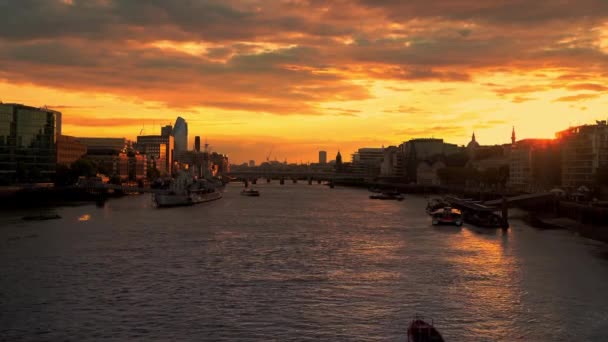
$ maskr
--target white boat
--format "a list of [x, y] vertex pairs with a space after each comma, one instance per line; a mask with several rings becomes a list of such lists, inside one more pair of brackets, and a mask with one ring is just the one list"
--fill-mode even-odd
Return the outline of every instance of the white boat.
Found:
[[203, 179], [195, 179], [190, 175], [183, 173], [181, 173], [172, 183], [169, 189], [155, 193], [153, 198], [155, 203], [158, 207], [187, 206], [217, 200], [222, 198], [222, 193], [211, 183]]

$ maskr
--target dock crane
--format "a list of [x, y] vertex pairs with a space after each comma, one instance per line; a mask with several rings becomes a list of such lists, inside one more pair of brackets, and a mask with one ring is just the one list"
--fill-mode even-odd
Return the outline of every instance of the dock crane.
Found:
[[274, 146], [272, 146], [268, 154], [267, 153], [266, 162], [270, 162], [270, 158], [272, 153], [274, 149]]

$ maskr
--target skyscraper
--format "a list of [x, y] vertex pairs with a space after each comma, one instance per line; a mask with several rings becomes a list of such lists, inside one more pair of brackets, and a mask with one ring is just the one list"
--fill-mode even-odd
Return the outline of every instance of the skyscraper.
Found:
[[173, 133], [175, 140], [175, 155], [178, 156], [179, 154], [188, 150], [188, 128], [187, 123], [182, 117], [178, 117], [176, 121], [173, 129]]
[[327, 152], [325, 151], [319, 151], [319, 164], [326, 164], [327, 162]]
[[196, 152], [200, 152], [200, 136], [195, 136], [194, 145], [194, 149]]
[[171, 125], [168, 125], [161, 127], [161, 136], [166, 137], [167, 137], [173, 134], [173, 128]]

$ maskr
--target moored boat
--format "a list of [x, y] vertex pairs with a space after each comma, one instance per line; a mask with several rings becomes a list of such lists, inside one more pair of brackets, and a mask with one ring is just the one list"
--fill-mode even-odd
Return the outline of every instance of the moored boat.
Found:
[[449, 207], [445, 207], [445, 208], [437, 210], [431, 213], [432, 219], [432, 225], [439, 225], [443, 224], [461, 226], [463, 223], [463, 219], [462, 214], [460, 210]]
[[209, 182], [204, 179], [194, 179], [192, 176], [182, 173], [172, 182], [169, 189], [164, 190], [160, 190], [154, 194], [153, 199], [156, 205], [160, 207], [186, 206], [213, 201], [222, 198], [222, 194], [213, 183]]
[[260, 196], [260, 194], [258, 190], [250, 189], [245, 189], [241, 191], [241, 195], [245, 196], [258, 197]]
[[[499, 228], [508, 229], [509, 225], [507, 219], [506, 206], [503, 202], [503, 208], [489, 206], [482, 204], [478, 201], [475, 201], [468, 199], [459, 198], [451, 196], [447, 196], [446, 199], [452, 206], [457, 208], [462, 211], [463, 220], [466, 222], [479, 227], [486, 228]], [[496, 214], [502, 210], [502, 215]]]
[[439, 198], [432, 198], [428, 201], [426, 209], [427, 213], [430, 214], [440, 209], [451, 206], [450, 205], [450, 204], [442, 198], [438, 197]]
[[429, 325], [422, 317], [416, 316], [411, 322], [407, 330], [408, 342], [443, 342], [445, 341], [437, 329], [434, 327], [432, 321]]
[[389, 200], [394, 200], [401, 201], [405, 198], [404, 197], [401, 193], [397, 192], [383, 192], [383, 193], [372, 195], [369, 196], [370, 199]]

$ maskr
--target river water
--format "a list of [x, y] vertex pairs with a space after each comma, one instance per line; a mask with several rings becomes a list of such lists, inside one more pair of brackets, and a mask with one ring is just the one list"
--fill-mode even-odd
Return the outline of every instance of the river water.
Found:
[[431, 318], [447, 341], [608, 341], [608, 246], [563, 231], [533, 229], [514, 219], [510, 231], [469, 228], [433, 227], [424, 212], [425, 198], [410, 196], [403, 202], [369, 200], [367, 190], [274, 182], [257, 186], [262, 196], [258, 198], [240, 196], [241, 185], [229, 184], [222, 200], [190, 207], [154, 209], [148, 194], [108, 201], [103, 207], [88, 205], [55, 209], [62, 219], [42, 222], [21, 221], [22, 212], [0, 213], [0, 340], [20, 341], [153, 340], [266, 341], [405, 341], [408, 322], [416, 313]]

